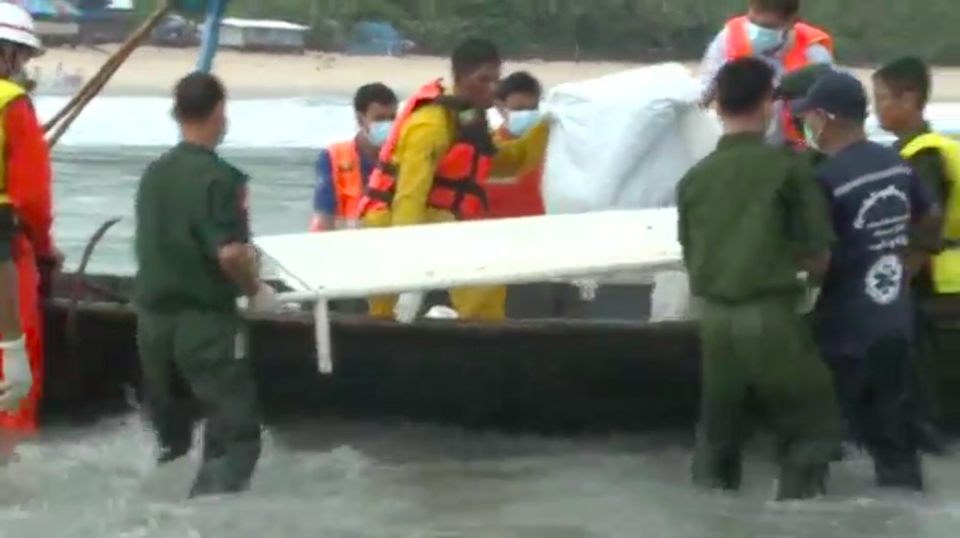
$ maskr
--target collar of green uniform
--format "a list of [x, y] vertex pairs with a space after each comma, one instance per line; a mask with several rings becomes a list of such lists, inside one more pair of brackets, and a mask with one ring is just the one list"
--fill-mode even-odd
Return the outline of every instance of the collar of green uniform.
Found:
[[723, 134], [719, 140], [717, 147], [722, 148], [742, 145], [763, 144], [765, 135], [760, 132], [743, 132], [745, 133]]
[[924, 134], [930, 133], [932, 130], [928, 121], [924, 121], [921, 128], [917, 131], [909, 132], [899, 138], [895, 145], [898, 149], [902, 149], [904, 147], [917, 137]]
[[180, 148], [185, 149], [196, 152], [201, 152], [207, 154], [211, 154], [216, 155], [215, 151], [205, 146], [191, 142], [181, 141], [179, 144]]

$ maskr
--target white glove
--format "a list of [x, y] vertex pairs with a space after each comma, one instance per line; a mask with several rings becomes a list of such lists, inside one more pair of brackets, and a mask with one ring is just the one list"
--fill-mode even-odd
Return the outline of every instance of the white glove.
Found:
[[2, 381], [0, 381], [0, 410], [14, 412], [18, 410], [22, 402], [30, 393], [33, 383], [33, 377], [25, 347], [25, 340], [22, 336], [19, 340], [0, 342], [0, 349], [3, 353], [2, 367], [3, 371]]
[[409, 323], [413, 321], [417, 315], [424, 301], [425, 294], [421, 292], [407, 292], [400, 295], [394, 307], [394, 313], [396, 321], [403, 323]]
[[581, 300], [587, 301], [591, 301], [595, 300], [599, 285], [598, 281], [593, 279], [579, 279], [572, 282], [579, 290]]
[[257, 294], [248, 301], [247, 310], [254, 312], [273, 312], [279, 309], [280, 305], [276, 297], [276, 291], [268, 284], [260, 282]]

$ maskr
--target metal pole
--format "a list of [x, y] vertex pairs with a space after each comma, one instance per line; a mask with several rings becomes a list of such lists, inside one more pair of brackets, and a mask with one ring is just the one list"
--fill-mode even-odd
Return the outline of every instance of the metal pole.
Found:
[[197, 71], [208, 73], [212, 70], [214, 58], [216, 54], [219, 42], [219, 36], [221, 24], [225, 10], [226, 4], [226, 0], [207, 0], [207, 9], [205, 21], [197, 64]]

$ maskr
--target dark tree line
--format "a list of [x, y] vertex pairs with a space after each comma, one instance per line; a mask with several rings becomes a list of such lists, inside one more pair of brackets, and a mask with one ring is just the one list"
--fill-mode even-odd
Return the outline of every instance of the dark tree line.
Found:
[[[231, 0], [230, 15], [260, 18], [279, 18], [312, 25], [311, 41], [324, 48], [335, 49], [348, 39], [353, 21], [376, 19], [392, 22], [425, 53], [444, 53], [463, 36], [485, 36], [495, 39], [508, 54], [521, 57], [643, 60], [688, 59], [699, 56], [708, 40], [727, 18], [743, 11], [747, 0]], [[838, 59], [850, 63], [880, 62], [896, 54], [911, 53], [941, 64], [960, 64], [960, 4], [955, 0], [928, 0], [924, 2], [905, 2], [901, 0], [807, 0], [803, 10], [806, 19], [829, 30], [836, 38]], [[141, 11], [149, 11], [156, 0], [141, 0]]]

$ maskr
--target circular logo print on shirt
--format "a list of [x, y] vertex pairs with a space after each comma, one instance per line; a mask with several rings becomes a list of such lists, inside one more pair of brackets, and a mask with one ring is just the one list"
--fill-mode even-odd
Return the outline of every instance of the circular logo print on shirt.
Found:
[[875, 303], [883, 305], [890, 304], [896, 300], [900, 293], [904, 271], [899, 256], [892, 254], [887, 254], [878, 259], [867, 272], [865, 279], [865, 292]]

